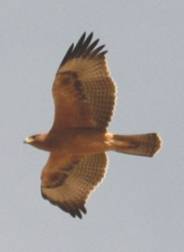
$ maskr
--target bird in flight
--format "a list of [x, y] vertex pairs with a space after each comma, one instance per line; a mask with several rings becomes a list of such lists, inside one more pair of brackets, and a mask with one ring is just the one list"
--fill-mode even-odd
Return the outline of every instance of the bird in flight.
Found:
[[93, 40], [93, 33], [90, 33], [87, 37], [85, 32], [80, 38], [77, 43], [70, 46], [63, 59], [56, 73], [55, 79], [52, 87], [52, 91], [55, 107], [55, 112], [53, 124], [48, 133], [34, 135], [26, 138], [25, 142], [50, 153], [48, 160], [42, 171], [41, 178], [41, 192], [43, 197], [52, 203], [73, 216], [81, 218], [86, 212], [85, 204], [90, 194], [101, 181], [106, 173], [106, 167], [107, 163], [106, 152], [110, 151], [114, 151], [122, 153], [151, 157], [159, 150], [161, 141], [157, 133], [151, 133], [135, 135], [125, 135], [113, 134], [107, 131], [107, 127], [111, 119], [116, 96], [116, 90], [114, 81], [112, 80], [105, 56], [107, 52], [104, 48], [106, 45], [98, 45], [99, 39]]

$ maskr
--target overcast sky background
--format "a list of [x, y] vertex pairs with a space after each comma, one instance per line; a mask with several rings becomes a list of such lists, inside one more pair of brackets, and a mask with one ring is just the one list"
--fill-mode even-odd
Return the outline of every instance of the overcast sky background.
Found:
[[[61, 251], [66, 252], [80, 251], [97, 252], [174, 252], [184, 251], [184, 117], [183, 113], [184, 95], [184, 1], [175, 0], [138, 0], [91, 1], [79, 0], [75, 1], [63, 0], [44, 1], [0, 0], [0, 7], [0, 118], [0, 158], [1, 162], [0, 177], [0, 250], [6, 252], [41, 252]], [[28, 135], [48, 130], [52, 122], [54, 108], [50, 91], [56, 70], [70, 44], [77, 41], [83, 31], [94, 31], [96, 37], [101, 39], [101, 43], [105, 43], [109, 51], [108, 59], [112, 75], [118, 86], [118, 101], [110, 130], [117, 133], [130, 133], [159, 132], [164, 140], [164, 146], [161, 152], [152, 159], [122, 155], [114, 153], [109, 154], [109, 167], [108, 174], [103, 184], [92, 196], [87, 204], [88, 213], [82, 220], [74, 219], [42, 199], [40, 193], [40, 172], [46, 161], [48, 154], [23, 144], [23, 139]]]

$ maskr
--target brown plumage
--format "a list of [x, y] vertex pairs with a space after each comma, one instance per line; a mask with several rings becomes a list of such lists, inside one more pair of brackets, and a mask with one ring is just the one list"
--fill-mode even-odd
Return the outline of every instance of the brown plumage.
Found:
[[115, 85], [110, 75], [105, 57], [106, 52], [104, 46], [97, 46], [99, 40], [92, 41], [93, 33], [88, 36], [84, 33], [81, 37], [76, 45], [72, 44], [68, 50], [56, 74], [52, 89], [55, 106], [55, 115], [53, 124], [50, 131], [45, 134], [39, 134], [26, 138], [25, 142], [30, 144], [36, 147], [50, 152], [49, 158], [42, 172], [41, 179], [41, 188], [42, 196], [65, 211], [69, 213], [74, 217], [77, 216], [81, 218], [83, 213], [86, 213], [85, 203], [90, 193], [104, 177], [106, 170], [106, 151], [115, 151], [129, 154], [147, 156], [151, 157], [160, 147], [160, 137], [155, 133], [151, 133], [139, 135], [131, 135], [127, 136], [112, 134], [107, 132], [107, 127], [112, 115], [115, 98]]

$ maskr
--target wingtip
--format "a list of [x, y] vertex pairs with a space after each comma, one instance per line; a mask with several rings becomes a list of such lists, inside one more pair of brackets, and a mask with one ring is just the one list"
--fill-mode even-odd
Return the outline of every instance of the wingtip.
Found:
[[103, 57], [107, 52], [106, 50], [103, 50], [105, 46], [106, 45], [104, 45], [97, 47], [97, 45], [99, 41], [99, 39], [97, 39], [93, 41], [94, 32], [93, 31], [88, 34], [87, 34], [86, 30], [85, 32], [83, 32], [80, 38], [76, 44], [74, 43], [72, 43], [72, 44], [66, 53], [60, 65], [58, 70], [60, 69], [62, 65], [63, 65], [68, 61], [74, 58], [78, 58], [81, 57], [85, 58], [87, 57], [91, 58], [101, 56], [99, 57]]
[[86, 32], [83, 32], [79, 40], [84, 40], [86, 36]]
[[90, 32], [88, 36], [92, 38], [94, 36], [94, 32]]
[[87, 214], [87, 210], [85, 206], [84, 205], [80, 207], [81, 211], [85, 214]]

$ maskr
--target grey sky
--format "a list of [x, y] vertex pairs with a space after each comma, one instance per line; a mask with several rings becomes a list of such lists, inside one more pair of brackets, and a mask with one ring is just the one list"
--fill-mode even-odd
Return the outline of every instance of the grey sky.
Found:
[[[67, 252], [79, 251], [98, 252], [104, 251], [109, 252], [177, 252], [184, 251], [184, 205], [183, 201], [184, 191], [184, 127], [183, 111], [184, 99], [184, 28], [184, 2], [167, 0], [86, 1], [82, 0], [74, 1], [60, 0], [46, 1], [0, 0], [0, 81], [1, 85], [0, 100], [1, 129], [0, 134], [1, 165], [0, 174], [0, 196], [1, 200], [0, 215], [0, 251], [9, 252], [31, 251], [38, 252], [62, 251]], [[51, 126], [53, 114], [53, 105], [50, 91], [55, 72], [70, 43], [76, 41], [83, 31], [94, 32], [109, 49], [108, 58], [113, 78], [118, 83], [118, 100], [112, 124], [109, 129], [114, 132], [130, 133], [159, 132], [164, 140], [164, 147], [160, 153], [152, 159], [122, 155], [114, 153], [109, 154], [109, 172], [103, 184], [92, 196], [87, 204], [88, 213], [83, 220], [74, 219], [42, 199], [40, 193], [40, 172], [47, 159], [47, 154], [22, 144], [25, 136], [42, 131], [46, 131]]]

